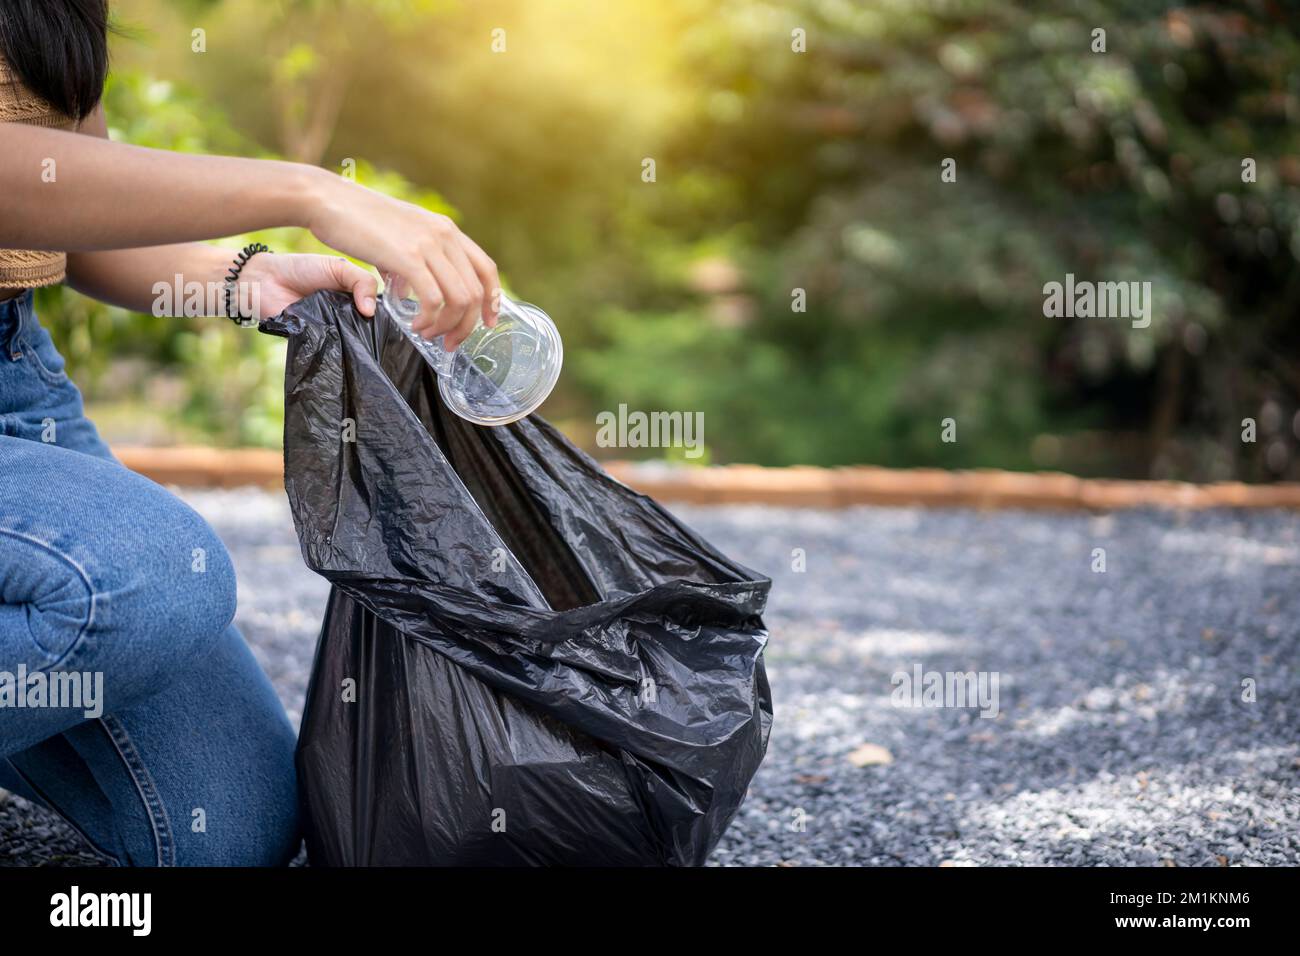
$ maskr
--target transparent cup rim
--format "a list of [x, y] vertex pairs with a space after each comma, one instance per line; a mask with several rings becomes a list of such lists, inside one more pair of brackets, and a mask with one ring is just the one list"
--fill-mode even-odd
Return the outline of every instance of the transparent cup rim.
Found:
[[461, 417], [478, 424], [496, 426], [513, 423], [531, 414], [545, 402], [557, 383], [563, 364], [563, 343], [555, 324], [545, 312], [533, 304], [507, 298], [503, 293], [502, 298], [522, 313], [529, 314], [530, 323], [544, 339], [547, 350], [553, 357], [546, 370], [546, 376], [538, 380], [520, 403], [516, 411], [507, 415], [478, 414], [455, 400], [456, 394], [447, 377], [439, 376], [439, 388], [445, 403]]

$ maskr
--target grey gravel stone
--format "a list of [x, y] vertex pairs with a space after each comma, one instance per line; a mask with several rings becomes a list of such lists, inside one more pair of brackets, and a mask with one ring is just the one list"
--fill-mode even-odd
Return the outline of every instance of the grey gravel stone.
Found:
[[[1300, 588], [1300, 515], [1284, 512], [1125, 512], [1107, 515], [866, 508], [832, 511], [736, 506], [674, 508], [702, 534], [741, 562], [773, 576], [767, 661], [776, 715], [767, 759], [712, 861], [715, 865], [1295, 865], [1300, 862]], [[234, 556], [240, 578], [239, 624], [297, 722], [328, 585], [302, 567], [284, 495], [242, 490], [182, 493], [213, 523]], [[66, 825], [17, 797], [0, 798], [0, 865], [65, 865], [93, 863]], [[981, 672], [998, 676], [998, 715], [981, 718], [979, 708], [895, 706], [893, 677], [921, 672]], [[854, 767], [847, 755], [867, 742], [888, 749], [893, 762]], [[1106, 549], [1106, 572], [1092, 571], [1094, 548]], [[795, 548], [806, 556], [806, 571], [794, 571]]]

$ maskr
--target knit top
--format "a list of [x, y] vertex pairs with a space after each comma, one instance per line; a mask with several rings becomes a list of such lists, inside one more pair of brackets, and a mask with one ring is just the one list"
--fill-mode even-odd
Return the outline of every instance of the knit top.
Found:
[[[76, 129], [76, 122], [27, 89], [18, 76], [0, 56], [0, 123], [11, 122], [70, 131]], [[63, 280], [66, 272], [66, 254], [59, 252], [0, 249], [0, 290], [24, 289], [55, 284]], [[41, 175], [44, 170], [34, 170], [31, 175]]]

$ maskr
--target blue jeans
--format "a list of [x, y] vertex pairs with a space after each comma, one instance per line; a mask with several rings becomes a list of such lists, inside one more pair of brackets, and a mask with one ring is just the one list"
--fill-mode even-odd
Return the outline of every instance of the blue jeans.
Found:
[[79, 390], [67, 379], [62, 358], [34, 316], [31, 292], [0, 304], [0, 786], [55, 810], [107, 861], [122, 865], [284, 865], [299, 848], [293, 729], [269, 681], [231, 621], [237, 604], [233, 567], [223, 544], [200, 516], [165, 489], [119, 465], [84, 414]]

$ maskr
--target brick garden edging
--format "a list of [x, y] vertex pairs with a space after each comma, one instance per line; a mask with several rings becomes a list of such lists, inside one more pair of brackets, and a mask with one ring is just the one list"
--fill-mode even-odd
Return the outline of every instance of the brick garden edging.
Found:
[[1300, 508], [1300, 484], [1252, 485], [1230, 482], [1201, 485], [1180, 482], [1082, 479], [1061, 473], [1023, 473], [992, 470], [891, 469], [866, 466], [827, 469], [803, 467], [779, 468], [731, 466], [703, 469], [681, 469], [659, 475], [619, 463], [608, 467], [612, 474], [655, 498], [704, 503], [757, 503], [835, 508], [861, 504], [952, 507], [1109, 510], [1147, 506], [1166, 508], [1201, 509], [1213, 507]]
[[[1082, 479], [1059, 473], [1023, 473], [992, 470], [890, 469], [868, 466], [837, 468], [799, 467], [777, 468], [737, 465], [702, 468], [672, 468], [608, 461], [603, 465], [614, 477], [641, 492], [661, 500], [705, 504], [743, 503], [833, 508], [862, 504], [951, 507], [1110, 510], [1145, 506], [1188, 509], [1219, 507], [1300, 509], [1300, 484], [1249, 485], [1232, 481], [1201, 485], [1180, 482]], [[113, 450], [123, 464], [161, 483], [197, 487], [280, 486], [284, 477], [281, 453], [262, 449], [218, 449], [202, 447], [121, 447]]]
[[113, 454], [127, 467], [159, 483], [193, 487], [235, 487], [248, 485], [283, 486], [283, 461], [281, 453], [266, 449], [226, 449], [192, 446], [162, 447], [112, 447]]

